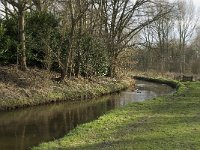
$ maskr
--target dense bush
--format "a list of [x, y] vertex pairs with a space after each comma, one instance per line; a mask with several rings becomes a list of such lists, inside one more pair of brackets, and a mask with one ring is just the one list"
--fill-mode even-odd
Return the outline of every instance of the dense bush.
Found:
[[[26, 14], [26, 18], [25, 23], [26, 21], [25, 30], [26, 35], [27, 63], [31, 66], [35, 66], [45, 68], [47, 68], [51, 58], [49, 58], [51, 53], [49, 49], [47, 48], [51, 46], [53, 39], [52, 41], [53, 36], [56, 32], [56, 28], [58, 25], [59, 20], [55, 18], [52, 14], [43, 12], [32, 12]], [[10, 18], [6, 20], [1, 20], [0, 33], [0, 63], [3, 64], [17, 63], [17, 59], [18, 39], [18, 28], [17, 19], [13, 17]]]
[[[69, 42], [69, 34], [67, 30], [66, 30], [64, 35], [61, 30], [63, 28], [61, 24], [60, 20], [50, 13], [44, 12], [31, 11], [31, 12], [26, 13], [25, 22], [26, 49], [27, 63], [30, 66], [34, 66], [45, 69], [51, 69], [59, 71], [61, 69], [59, 63], [63, 63], [68, 56], [67, 56], [69, 48], [68, 46]], [[73, 65], [75, 72], [83, 76], [87, 77], [93, 75], [102, 75], [106, 74], [108, 66], [108, 56], [104, 41], [104, 40], [99, 37], [86, 33], [80, 36], [76, 31], [73, 46], [74, 53], [73, 54]], [[3, 64], [17, 63], [18, 36], [18, 28], [17, 17], [15, 18], [10, 18], [6, 20], [1, 20], [0, 33], [0, 63]]]
[[28, 14], [27, 15], [26, 21], [27, 47], [28, 51], [27, 52], [28, 60], [28, 64], [32, 66], [34, 65], [38, 67], [47, 68], [49, 68], [51, 65], [52, 55], [51, 56], [52, 51], [50, 47], [52, 47], [52, 42], [56, 32], [57, 32], [58, 23], [59, 23], [58, 19], [54, 18], [56, 17], [50, 13], [42, 12], [33, 12]]
[[[107, 61], [108, 63], [107, 52], [105, 46], [105, 45], [101, 39], [93, 37], [89, 35], [84, 35], [80, 40], [79, 46], [80, 48], [80, 59], [82, 59], [78, 61], [81, 61], [80, 68], [81, 74], [84, 76], [90, 76], [95, 74], [98, 75], [102, 75], [106, 73], [107, 69]], [[76, 57], [77, 59], [79, 58], [77, 57]]]
[[0, 64], [4, 64], [15, 63], [17, 62], [17, 23], [15, 18], [11, 18], [7, 20], [0, 20]]

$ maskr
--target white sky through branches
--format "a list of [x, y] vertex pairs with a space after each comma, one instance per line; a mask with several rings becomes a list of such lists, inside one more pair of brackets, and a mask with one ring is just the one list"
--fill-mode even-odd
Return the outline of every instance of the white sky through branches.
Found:
[[200, 0], [193, 0], [194, 5], [196, 8], [196, 9], [200, 10]]

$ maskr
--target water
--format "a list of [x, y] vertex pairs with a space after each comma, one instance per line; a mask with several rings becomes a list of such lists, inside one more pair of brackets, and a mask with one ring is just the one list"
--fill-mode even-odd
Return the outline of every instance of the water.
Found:
[[120, 107], [132, 102], [139, 102], [155, 97], [162, 95], [168, 94], [174, 92], [174, 89], [166, 85], [157, 84], [149, 82], [141, 81], [137, 81], [136, 86], [136, 90], [132, 92], [132, 88], [117, 94], [114, 94], [93, 100], [73, 102], [69, 102], [44, 106], [41, 106], [8, 112], [0, 112], [0, 150], [22, 150], [27, 149], [40, 143], [48, 141], [62, 137], [67, 133], [78, 125], [87, 122], [91, 121], [106, 113], [108, 111], [115, 108]]

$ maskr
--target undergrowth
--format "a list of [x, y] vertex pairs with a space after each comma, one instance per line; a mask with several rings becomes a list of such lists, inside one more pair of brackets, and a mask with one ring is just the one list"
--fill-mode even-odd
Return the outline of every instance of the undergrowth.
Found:
[[61, 82], [54, 81], [50, 79], [57, 77], [58, 75], [57, 73], [40, 70], [35, 68], [25, 72], [16, 69], [16, 66], [4, 67], [0, 66], [0, 110], [5, 110], [37, 105], [61, 101], [66, 101], [81, 100], [95, 97], [119, 91], [124, 89], [130, 86], [133, 82], [129, 78], [121, 79], [116, 80], [116, 79], [101, 77], [95, 77], [88, 79], [81, 78], [77, 78], [67, 79]]

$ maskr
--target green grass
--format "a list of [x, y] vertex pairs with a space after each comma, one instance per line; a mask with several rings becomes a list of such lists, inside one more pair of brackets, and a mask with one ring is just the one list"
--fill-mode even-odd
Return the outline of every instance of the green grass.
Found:
[[170, 150], [178, 149], [182, 150], [195, 149], [200, 149], [200, 82], [187, 82], [185, 83], [181, 83], [177, 93], [176, 94], [163, 97], [159, 97], [142, 103], [133, 103], [125, 107], [114, 110], [94, 121], [80, 126], [70, 132], [69, 134], [62, 138], [51, 142], [45, 143], [33, 148], [33, 150], [82, 150], [86, 149], [97, 150], [101, 149], [112, 150], [130, 150], [134, 149], [139, 150], [147, 149], [164, 150], [162, 149]]

